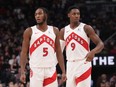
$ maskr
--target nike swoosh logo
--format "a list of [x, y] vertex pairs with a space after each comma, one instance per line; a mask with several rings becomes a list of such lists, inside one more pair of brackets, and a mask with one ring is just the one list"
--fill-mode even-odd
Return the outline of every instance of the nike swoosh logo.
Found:
[[35, 32], [35, 34], [38, 34], [40, 32]]
[[69, 31], [66, 31], [67, 34]]

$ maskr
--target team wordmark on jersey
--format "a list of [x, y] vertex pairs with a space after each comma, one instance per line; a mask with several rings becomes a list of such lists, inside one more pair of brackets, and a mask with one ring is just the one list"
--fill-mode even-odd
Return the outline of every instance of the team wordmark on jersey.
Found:
[[45, 43], [49, 44], [55, 51], [55, 42], [49, 37], [44, 34], [40, 37], [31, 45], [30, 50], [30, 56], [32, 54], [34, 50], [42, 44]]
[[67, 47], [70, 41], [73, 40], [74, 40], [84, 47], [88, 52], [89, 50], [89, 46], [87, 42], [81, 37], [75, 33], [73, 31], [66, 39], [66, 47]]

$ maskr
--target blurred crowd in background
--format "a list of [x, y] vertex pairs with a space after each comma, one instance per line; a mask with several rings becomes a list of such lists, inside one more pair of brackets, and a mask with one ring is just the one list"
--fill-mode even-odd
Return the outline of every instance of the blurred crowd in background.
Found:
[[[49, 12], [49, 17], [48, 24], [58, 27], [60, 31], [60, 29], [69, 23], [66, 12], [68, 7], [75, 4], [76, 5], [80, 6], [81, 16], [81, 21], [85, 23], [89, 24], [94, 28], [96, 32], [100, 37], [103, 41], [105, 45], [105, 47], [101, 53], [100, 54], [108, 55], [106, 54], [116, 55], [116, 3], [110, 0], [96, 0], [98, 1], [92, 0], [93, 1], [87, 0], [0, 0], [0, 87], [24, 87], [24, 86], [20, 81], [19, 79], [20, 75], [20, 68], [19, 64], [20, 58], [20, 54], [22, 42], [22, 38], [23, 32], [26, 28], [32, 26], [36, 24], [34, 17], [34, 13], [37, 8], [42, 6], [43, 7], [47, 8]], [[92, 87], [116, 87], [116, 72], [112, 72], [112, 76], [109, 77], [106, 73], [105, 75], [105, 73], [100, 76], [98, 76], [97, 85]], [[60, 85], [60, 74], [58, 74], [59, 83], [59, 87], [65, 87], [64, 85]], [[29, 78], [27, 78], [27, 83], [25, 87], [29, 87]], [[27, 62], [27, 71], [29, 70], [29, 67]], [[95, 46], [91, 43], [91, 48]], [[29, 76], [29, 72], [27, 72], [27, 76]], [[108, 86], [103, 86], [106, 85]]]

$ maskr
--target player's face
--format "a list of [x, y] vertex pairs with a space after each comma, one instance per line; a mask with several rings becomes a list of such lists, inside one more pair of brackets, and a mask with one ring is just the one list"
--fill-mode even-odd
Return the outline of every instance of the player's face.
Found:
[[70, 22], [77, 23], [75, 22], [79, 22], [80, 18], [80, 11], [77, 9], [73, 9], [69, 12], [71, 13], [68, 13], [68, 17], [70, 18]]
[[42, 9], [37, 9], [35, 13], [35, 17], [37, 24], [43, 24], [46, 20], [46, 15]]

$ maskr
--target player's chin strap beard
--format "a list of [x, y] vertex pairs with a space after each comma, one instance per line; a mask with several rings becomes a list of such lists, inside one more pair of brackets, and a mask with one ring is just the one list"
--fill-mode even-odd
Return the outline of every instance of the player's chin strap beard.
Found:
[[46, 20], [46, 18], [44, 18], [42, 22], [36, 24], [40, 25], [44, 24]]
[[44, 22], [37, 23], [37, 25], [41, 25], [45, 22], [43, 21]]

